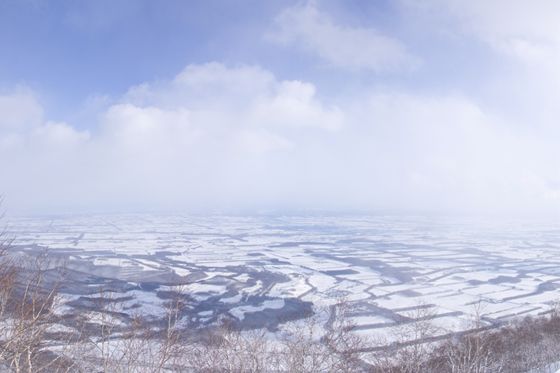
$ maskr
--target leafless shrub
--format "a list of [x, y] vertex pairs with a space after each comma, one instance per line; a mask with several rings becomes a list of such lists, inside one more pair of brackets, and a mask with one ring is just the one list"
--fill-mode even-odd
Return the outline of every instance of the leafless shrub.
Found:
[[550, 303], [550, 308], [549, 313], [550, 317], [552, 320], [556, 319], [560, 319], [560, 301], [556, 300]]
[[480, 301], [473, 304], [472, 311], [472, 318], [467, 328], [475, 332], [469, 333], [461, 338], [452, 338], [444, 342], [442, 348], [445, 359], [445, 369], [452, 373], [498, 373], [504, 371], [501, 362], [498, 356], [492, 352], [490, 333], [483, 332], [484, 323], [482, 317], [484, 310], [483, 302]]
[[85, 356], [75, 369], [83, 371], [91, 371], [94, 367], [96, 371], [123, 373], [153, 373], [173, 370], [180, 358], [184, 347], [181, 345], [179, 323], [183, 305], [179, 291], [175, 292], [178, 295], [164, 304], [164, 316], [160, 323], [145, 319], [140, 315], [127, 316], [121, 312], [121, 300], [115, 297], [112, 292], [101, 290], [95, 298], [96, 305], [83, 322], [87, 324], [88, 333], [84, 333], [86, 338], [75, 345], [73, 355]]
[[537, 317], [527, 317], [513, 321], [509, 324], [495, 329], [484, 329], [480, 309], [477, 316], [476, 310], [471, 331], [445, 341], [433, 352], [430, 363], [430, 371], [439, 372], [483, 372], [487, 373], [504, 372], [523, 372], [546, 373], [555, 372], [558, 368], [558, 362], [560, 355], [560, 319], [554, 315]]
[[331, 371], [340, 372], [355, 372], [362, 369], [364, 364], [363, 359], [365, 344], [365, 340], [353, 332], [356, 325], [350, 321], [351, 305], [346, 299], [340, 299], [331, 309], [330, 319], [332, 320], [331, 326], [323, 338], [323, 342], [327, 345], [329, 349], [336, 357], [332, 363]]
[[423, 304], [418, 304], [414, 309], [404, 314], [407, 320], [398, 325], [393, 336], [396, 342], [392, 346], [392, 350], [390, 350], [396, 363], [393, 371], [408, 373], [426, 371], [426, 367], [434, 347], [434, 343], [429, 340], [439, 332], [439, 328], [432, 322], [435, 315], [433, 307]]
[[[361, 359], [363, 347], [362, 340], [352, 332], [353, 326], [347, 319], [348, 303], [341, 302], [327, 310], [322, 310], [313, 317], [290, 323], [284, 327], [279, 340], [271, 341], [270, 335], [264, 330], [243, 331], [227, 320], [205, 336], [202, 341], [191, 343], [185, 355], [186, 362], [185, 367], [195, 368], [197, 372], [310, 372], [357, 372], [365, 370], [365, 366]], [[321, 322], [329, 319], [327, 333]]]
[[50, 370], [60, 362], [58, 355], [50, 353], [49, 347], [53, 343], [45, 337], [57, 322], [57, 318], [54, 312], [58, 304], [57, 290], [59, 285], [51, 281], [48, 275], [51, 265], [48, 256], [45, 254], [26, 259], [25, 263], [15, 260], [9, 255], [8, 248], [4, 245], [0, 263], [0, 358], [4, 365], [16, 372], [40, 372]]
[[[351, 305], [346, 299], [339, 299], [336, 304], [327, 309], [319, 310], [315, 316], [303, 320], [295, 324], [284, 333], [281, 358], [282, 362], [281, 367], [284, 371], [303, 372], [359, 372], [367, 369], [367, 365], [363, 360], [365, 353], [365, 341], [355, 333], [355, 325], [350, 321]], [[321, 320], [328, 320], [325, 326], [321, 325]]]
[[504, 367], [504, 371], [511, 372], [525, 372], [530, 370], [546, 372], [551, 363], [558, 361], [560, 356], [560, 319], [556, 318], [544, 317], [535, 318], [527, 317], [523, 319], [515, 321], [510, 325], [498, 330], [491, 334], [492, 341], [491, 343], [492, 353], [501, 356]]
[[330, 365], [330, 354], [328, 346], [324, 343], [321, 343], [321, 326], [317, 317], [311, 317], [303, 321], [293, 324], [285, 331], [282, 340], [282, 366], [286, 371], [301, 372], [322, 372], [327, 371]]

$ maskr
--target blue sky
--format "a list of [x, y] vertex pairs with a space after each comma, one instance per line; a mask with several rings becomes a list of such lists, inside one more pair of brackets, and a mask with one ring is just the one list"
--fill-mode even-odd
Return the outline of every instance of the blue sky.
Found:
[[[0, 22], [1, 40], [4, 58], [0, 62], [1, 73], [0, 80], [4, 88], [19, 84], [25, 84], [41, 91], [54, 104], [48, 109], [63, 117], [72, 107], [79, 106], [89, 95], [120, 95], [132, 85], [148, 80], [171, 78], [187, 64], [218, 60], [236, 63], [254, 63], [259, 56], [247, 54], [247, 49], [259, 48], [257, 30], [262, 30], [281, 6], [273, 2], [245, 1], [242, 6], [226, 1], [166, 1], [157, 3], [152, 1], [58, 1], [54, 2], [38, 1], [8, 1], [1, 2]], [[253, 14], [248, 17], [247, 9]]]
[[554, 17], [560, 9], [556, 2], [422, 0], [354, 1], [82, 1], [2, 0], [0, 4], [0, 167], [12, 176], [2, 183], [8, 210], [27, 212], [126, 210], [303, 209], [462, 212], [557, 212], [560, 195], [560, 171], [555, 164], [560, 157], [556, 144], [560, 131], [557, 127], [560, 53], [560, 29]]
[[[315, 84], [326, 86], [326, 94], [339, 90], [341, 85], [353, 85], [381, 83], [416, 86], [426, 89], [456, 83], [456, 65], [464, 65], [460, 80], [467, 84], [464, 74], [487, 73], [480, 64], [464, 64], [464, 57], [477, 46], [463, 44], [458, 46], [449, 41], [443, 56], [433, 53], [433, 34], [419, 37], [407, 26], [405, 16], [398, 14], [398, 2], [380, 1], [325, 1], [319, 6], [347, 25], [358, 27], [373, 27], [413, 40], [415, 51], [433, 59], [419, 69], [422, 74], [376, 74], [342, 71], [327, 67], [315, 56], [268, 42], [265, 37], [276, 17], [286, 8], [303, 3], [296, 1], [167, 1], [156, 3], [149, 1], [23, 1], [6, 0], [0, 6], [0, 35], [4, 55], [11, 57], [0, 59], [0, 81], [4, 89], [23, 84], [39, 91], [50, 105], [45, 109], [54, 116], [64, 119], [91, 96], [100, 95], [119, 96], [131, 86], [149, 80], [170, 79], [186, 65], [217, 61], [230, 65], [247, 64], [265, 66], [279, 77], [287, 79], [313, 79]], [[432, 81], [426, 88], [426, 76]], [[430, 71], [435, 66], [436, 72]]]

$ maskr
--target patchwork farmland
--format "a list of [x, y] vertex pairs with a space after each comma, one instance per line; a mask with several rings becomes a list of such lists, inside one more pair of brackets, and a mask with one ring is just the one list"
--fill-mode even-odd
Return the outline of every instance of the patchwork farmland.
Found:
[[191, 324], [201, 327], [225, 318], [243, 328], [267, 328], [271, 333], [280, 330], [295, 321], [316, 314], [343, 298], [352, 306], [348, 316], [359, 335], [390, 343], [399, 325], [408, 321], [411, 312], [426, 309], [441, 336], [468, 329], [474, 312], [480, 312], [485, 326], [493, 327], [519, 316], [545, 314], [560, 296], [560, 225], [533, 224], [523, 221], [471, 222], [466, 219], [376, 216], [196, 216], [146, 215], [103, 215], [15, 218], [9, 220], [9, 232], [15, 239], [11, 253], [21, 256], [35, 256], [47, 249], [55, 267], [64, 264], [68, 280], [61, 284], [60, 291], [64, 303], [60, 312], [70, 313], [94, 307], [91, 298], [99, 291], [109, 291], [120, 299], [119, 312], [158, 316], [162, 314], [167, 292], [180, 288], [188, 300], [182, 317]]

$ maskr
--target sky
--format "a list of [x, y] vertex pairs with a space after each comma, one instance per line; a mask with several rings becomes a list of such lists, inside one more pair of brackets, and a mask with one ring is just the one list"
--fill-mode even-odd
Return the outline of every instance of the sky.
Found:
[[398, 0], [234, 1], [220, 0], [165, 1], [133, 0], [0, 0], [0, 194], [4, 196], [3, 210], [14, 213], [121, 212], [156, 211], [335, 211], [494, 214], [557, 214], [560, 210], [560, 43], [559, 2], [555, 0]]

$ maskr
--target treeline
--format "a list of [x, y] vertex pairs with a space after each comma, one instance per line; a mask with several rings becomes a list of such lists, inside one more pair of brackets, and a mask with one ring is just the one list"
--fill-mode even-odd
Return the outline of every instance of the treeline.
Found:
[[93, 306], [79, 313], [66, 313], [57, 289], [64, 279], [64, 264], [55, 262], [46, 254], [23, 259], [8, 252], [9, 242], [0, 242], [0, 371], [27, 372], [134, 372], [142, 373], [175, 372], [407, 372], [497, 373], [502, 372], [555, 372], [554, 363], [560, 360], [560, 308], [552, 306], [550, 314], [535, 318], [527, 317], [497, 329], [486, 330], [481, 318], [482, 310], [475, 305], [470, 333], [461, 334], [442, 340], [432, 338], [440, 332], [432, 321], [429, 307], [419, 307], [407, 316], [410, 321], [400, 324], [391, 338], [392, 344], [379, 340], [369, 340], [358, 337], [348, 317], [351, 310], [348, 302], [341, 300], [334, 306], [311, 317], [287, 324], [287, 330], [274, 334], [264, 330], [241, 331], [225, 319], [212, 328], [194, 329], [181, 317], [183, 308], [188, 306], [180, 289], [169, 293], [161, 319], [155, 320], [122, 313], [121, 300], [108, 290], [99, 292], [90, 297]]

